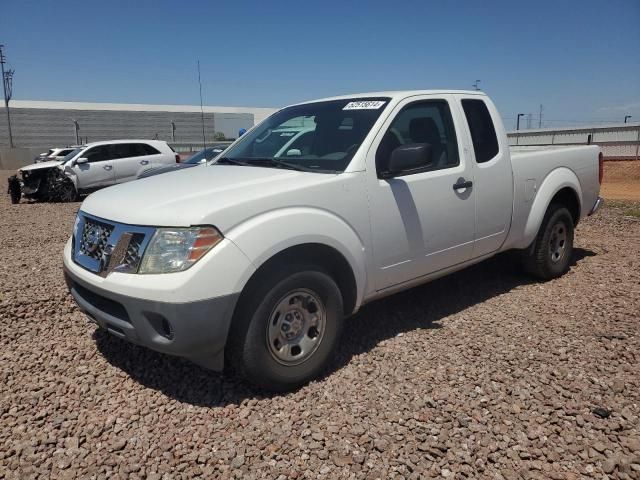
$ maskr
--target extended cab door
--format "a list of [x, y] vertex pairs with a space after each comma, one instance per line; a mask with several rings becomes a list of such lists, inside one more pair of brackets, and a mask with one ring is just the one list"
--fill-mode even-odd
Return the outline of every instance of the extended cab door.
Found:
[[86, 163], [76, 164], [71, 168], [77, 177], [77, 187], [79, 190], [90, 189], [111, 185], [115, 182], [112, 158], [109, 145], [100, 145], [89, 148], [78, 156], [89, 160]]
[[[475, 226], [474, 170], [459, 132], [465, 126], [459, 110], [450, 106], [454, 98], [449, 95], [422, 95], [408, 98], [397, 105], [376, 136], [368, 153], [367, 166], [374, 261], [377, 272], [375, 281], [378, 291], [469, 260], [472, 254]], [[431, 149], [431, 162], [422, 168], [404, 172], [389, 177], [388, 166], [392, 152], [398, 147], [410, 144], [429, 144]]]
[[476, 235], [474, 243], [473, 258], [480, 257], [496, 251], [502, 246], [508, 234], [511, 222], [513, 203], [513, 179], [509, 151], [504, 130], [495, 107], [485, 95], [456, 95], [464, 114], [468, 129], [464, 129], [472, 153], [475, 170], [474, 190], [476, 209]]

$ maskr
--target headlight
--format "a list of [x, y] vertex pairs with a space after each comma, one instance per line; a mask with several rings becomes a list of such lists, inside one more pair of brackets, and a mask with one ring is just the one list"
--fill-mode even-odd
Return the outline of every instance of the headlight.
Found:
[[177, 272], [188, 269], [223, 239], [222, 234], [213, 227], [193, 227], [191, 228], [161, 228], [157, 229], [144, 254], [139, 270], [141, 274], [151, 273], [155, 274]]

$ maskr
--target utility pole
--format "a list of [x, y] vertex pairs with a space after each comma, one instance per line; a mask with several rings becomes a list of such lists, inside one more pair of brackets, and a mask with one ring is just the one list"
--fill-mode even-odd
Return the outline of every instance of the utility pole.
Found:
[[475, 79], [475, 83], [471, 86], [473, 86], [475, 91], [479, 91], [480, 90], [479, 85], [479, 84], [481, 80], [477, 79], [476, 81]]
[[624, 123], [627, 123], [627, 119], [630, 118], [632, 118], [632, 115], [625, 115], [624, 119]]
[[176, 126], [174, 121], [169, 122], [171, 123], [172, 141], [173, 142], [175, 143], [175, 136]]
[[72, 120], [72, 121], [74, 124], [75, 137], [76, 141], [76, 145], [80, 145], [79, 130], [79, 124], [77, 120], [73, 119]]
[[6, 61], [3, 50], [4, 45], [0, 44], [0, 62], [2, 77], [3, 84], [4, 98], [7, 120], [9, 143], [10, 148], [14, 148], [11, 126], [10, 114], [9, 109], [9, 101], [12, 95], [12, 82], [14, 70], [10, 69], [5, 72], [4, 65]]
[[202, 127], [203, 145], [203, 149], [206, 149], [205, 126], [203, 106], [202, 93], [201, 75], [200, 70], [200, 63], [198, 59], [197, 63], [198, 73], [199, 89], [200, 95], [201, 117]]
[[539, 111], [539, 123], [538, 128], [542, 128], [542, 122], [543, 110], [543, 106], [544, 105], [540, 104]]

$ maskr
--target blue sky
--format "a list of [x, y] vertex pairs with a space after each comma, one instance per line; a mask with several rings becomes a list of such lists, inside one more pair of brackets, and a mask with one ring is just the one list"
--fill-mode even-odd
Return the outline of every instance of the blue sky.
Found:
[[279, 106], [303, 100], [352, 92], [423, 88], [470, 88], [475, 79], [481, 79], [480, 87], [492, 96], [510, 129], [515, 113], [533, 113], [536, 120], [539, 104], [543, 103], [545, 127], [599, 121], [619, 121], [628, 113], [640, 122], [640, 0], [574, 1], [403, 1], [239, 1], [50, 1], [6, 0], [0, 18], [0, 43], [4, 43], [11, 67], [15, 69], [14, 99], [177, 104], [198, 104], [196, 60], [201, 61], [205, 105]]

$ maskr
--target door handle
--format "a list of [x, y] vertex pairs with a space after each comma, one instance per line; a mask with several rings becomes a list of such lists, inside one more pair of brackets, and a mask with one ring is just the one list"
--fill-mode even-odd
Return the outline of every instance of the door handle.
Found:
[[471, 181], [461, 181], [463, 182], [459, 182], [453, 185], [453, 189], [456, 190], [468, 188], [471, 188], [473, 184], [473, 182]]
[[140, 163], [142, 165], [146, 165], [150, 162], [147, 160], [141, 160]]
[[110, 171], [108, 170], [112, 170], [112, 166], [110, 165], [107, 165], [103, 166], [104, 169]]

